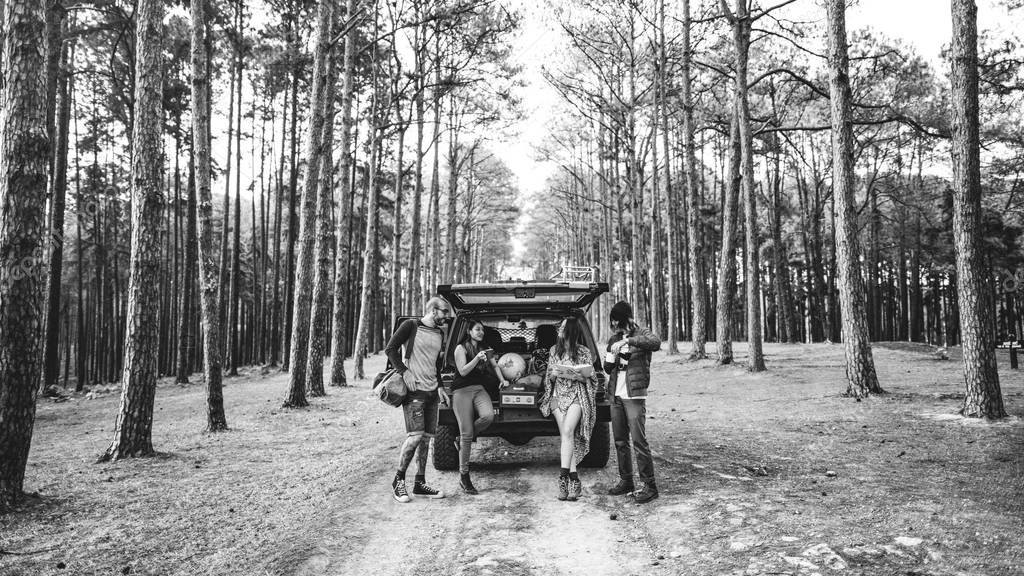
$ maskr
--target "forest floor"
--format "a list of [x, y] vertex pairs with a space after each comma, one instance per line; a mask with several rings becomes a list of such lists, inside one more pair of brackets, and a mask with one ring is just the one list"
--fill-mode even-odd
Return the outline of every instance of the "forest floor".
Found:
[[[874, 347], [879, 377], [888, 394], [859, 402], [840, 396], [845, 388], [842, 347], [837, 345], [766, 345], [767, 374], [655, 354], [647, 427], [655, 453], [661, 498], [644, 506], [602, 494], [616, 479], [614, 458], [604, 470], [582, 470], [584, 497], [577, 503], [556, 501], [557, 451], [554, 439], [540, 439], [518, 448], [499, 440], [482, 439], [475, 450], [478, 497], [458, 493], [457, 474], [428, 471], [428, 481], [450, 494], [443, 500], [396, 503], [388, 491], [403, 430], [401, 413], [369, 398], [366, 380], [313, 400], [310, 409], [282, 410], [287, 384], [284, 374], [252, 370], [226, 381], [229, 433], [206, 434], [203, 385], [162, 381], [157, 393], [154, 436], [158, 457], [96, 465], [111, 436], [119, 397], [116, 388], [60, 402], [40, 399], [26, 488], [39, 494], [20, 510], [0, 518], [0, 575], [89, 574], [274, 575], [379, 574], [579, 574], [589, 576], [639, 574], [819, 574], [988, 575], [1024, 573], [1024, 371], [1012, 371], [1001, 357], [1003, 393], [1011, 417], [995, 424], [957, 417], [962, 398], [960, 351], [951, 348], [951, 361], [935, 360], [927, 346], [880, 343]], [[368, 375], [381, 369], [382, 356], [368, 360]]]

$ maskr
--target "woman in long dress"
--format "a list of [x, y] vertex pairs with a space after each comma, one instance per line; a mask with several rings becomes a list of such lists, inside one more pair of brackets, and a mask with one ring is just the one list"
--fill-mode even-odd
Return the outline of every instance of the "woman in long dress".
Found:
[[545, 386], [539, 408], [544, 416], [554, 415], [560, 434], [560, 456], [561, 466], [558, 484], [558, 499], [574, 501], [581, 495], [582, 487], [576, 467], [589, 451], [589, 442], [596, 418], [596, 396], [597, 381], [591, 352], [584, 342], [578, 319], [566, 318], [561, 325], [557, 343], [552, 347], [545, 379]]

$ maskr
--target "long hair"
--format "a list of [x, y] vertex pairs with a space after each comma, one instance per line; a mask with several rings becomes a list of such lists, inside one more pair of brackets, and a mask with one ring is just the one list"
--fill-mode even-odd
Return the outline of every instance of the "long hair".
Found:
[[468, 321], [462, 340], [459, 343], [465, 346], [467, 344], [475, 344], [470, 333], [477, 325], [484, 326], [484, 324], [481, 320], [477, 319], [472, 319]]
[[573, 362], [578, 362], [578, 350], [581, 344], [582, 338], [582, 333], [577, 319], [571, 317], [565, 319], [564, 329], [559, 335], [555, 347], [555, 355], [561, 357], [569, 356]]
[[460, 342], [467, 354], [467, 362], [473, 358], [482, 348], [486, 348], [486, 345], [480, 347], [473, 339], [470, 333], [472, 329], [479, 325], [484, 326], [483, 322], [478, 319], [471, 319], [467, 324], [466, 330]]

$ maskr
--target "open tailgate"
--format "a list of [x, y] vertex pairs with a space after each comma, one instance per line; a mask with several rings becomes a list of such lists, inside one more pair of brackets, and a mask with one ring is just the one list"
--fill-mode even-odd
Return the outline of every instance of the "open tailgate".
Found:
[[439, 285], [436, 292], [444, 298], [459, 312], [507, 311], [512, 312], [582, 309], [587, 309], [597, 297], [609, 290], [608, 284], [603, 282], [562, 281], [530, 282], [499, 284], [473, 284]]

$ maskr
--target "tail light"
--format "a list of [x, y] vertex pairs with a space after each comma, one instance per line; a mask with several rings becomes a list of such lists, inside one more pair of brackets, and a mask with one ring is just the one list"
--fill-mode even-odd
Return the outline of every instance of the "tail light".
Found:
[[454, 382], [455, 378], [455, 373], [454, 369], [447, 368], [441, 372], [440, 377], [440, 384], [444, 389], [446, 393], [451, 394], [452, 390], [452, 386]]

